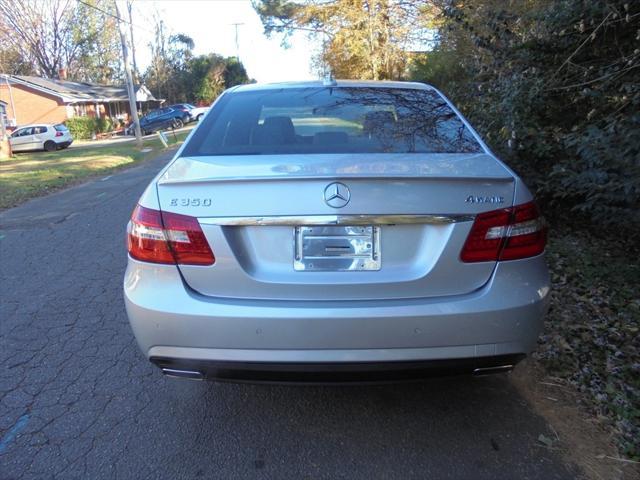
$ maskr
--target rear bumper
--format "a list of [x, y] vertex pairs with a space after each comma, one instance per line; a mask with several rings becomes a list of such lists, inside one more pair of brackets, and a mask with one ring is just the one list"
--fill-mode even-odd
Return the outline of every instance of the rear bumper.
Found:
[[285, 363], [227, 362], [173, 358], [151, 357], [150, 361], [157, 366], [168, 376], [201, 380], [205, 379], [222, 381], [261, 383], [293, 383], [314, 384], [387, 382], [410, 381], [418, 380], [434, 376], [445, 376], [467, 374], [479, 375], [508, 372], [526, 355], [515, 355], [405, 362], [331, 363]]
[[544, 257], [499, 263], [488, 284], [469, 294], [448, 297], [398, 300], [317, 302], [291, 301], [234, 300], [205, 297], [185, 287], [176, 267], [143, 263], [129, 259], [124, 288], [126, 309], [136, 338], [142, 350], [154, 363], [179, 369], [195, 368], [211, 378], [257, 381], [292, 381], [302, 373], [311, 374], [311, 381], [325, 381], [332, 377], [382, 374], [383, 379], [423, 376], [428, 372], [461, 373], [502, 363], [505, 358], [517, 359], [534, 349], [548, 304], [549, 280]]

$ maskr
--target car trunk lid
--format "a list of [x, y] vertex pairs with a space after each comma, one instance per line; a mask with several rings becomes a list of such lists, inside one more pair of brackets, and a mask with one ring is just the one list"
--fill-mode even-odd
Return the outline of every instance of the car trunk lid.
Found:
[[[480, 288], [490, 277], [496, 262], [464, 263], [459, 257], [475, 214], [512, 205], [514, 176], [492, 156], [483, 154], [324, 154], [320, 155], [256, 155], [177, 158], [157, 181], [161, 210], [197, 217], [216, 257], [216, 264], [209, 266], [178, 266], [190, 287], [203, 295], [234, 298], [308, 300], [358, 300], [431, 297], [463, 294]], [[337, 182], [347, 189], [348, 202], [338, 209], [326, 200], [325, 190]]]

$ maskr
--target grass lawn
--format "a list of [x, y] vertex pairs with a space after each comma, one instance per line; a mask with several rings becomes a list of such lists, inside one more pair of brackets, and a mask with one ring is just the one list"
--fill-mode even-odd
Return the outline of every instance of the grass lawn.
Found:
[[[60, 188], [74, 184], [94, 176], [103, 175], [134, 164], [163, 150], [163, 146], [158, 138], [145, 139], [142, 150], [152, 149], [146, 152], [136, 148], [135, 142], [117, 143], [112, 145], [79, 147], [52, 152], [32, 152], [16, 153], [12, 159], [0, 160], [0, 210], [15, 206], [29, 199], [47, 194]], [[176, 134], [177, 141], [171, 133], [167, 135], [170, 146], [180, 144], [190, 132], [184, 131]]]

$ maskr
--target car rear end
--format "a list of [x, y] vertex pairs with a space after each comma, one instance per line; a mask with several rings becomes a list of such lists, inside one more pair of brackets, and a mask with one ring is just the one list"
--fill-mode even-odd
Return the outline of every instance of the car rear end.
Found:
[[57, 124], [53, 126], [53, 131], [52, 129], [53, 136], [52, 140], [57, 144], [58, 148], [66, 148], [72, 144], [74, 140], [68, 128], [63, 124]]
[[208, 111], [210, 107], [206, 106], [202, 107], [195, 107], [191, 112], [192, 117], [196, 120], [199, 121], [205, 116]]
[[126, 307], [137, 341], [147, 357], [169, 375], [227, 380], [328, 382], [410, 379], [434, 373], [488, 373], [508, 370], [534, 347], [548, 301], [549, 281], [543, 253], [546, 235], [545, 224], [523, 183], [489, 152], [466, 123], [438, 92], [421, 84], [341, 84], [334, 86], [248, 87], [224, 94], [171, 162], [143, 194], [128, 226], [129, 262], [125, 280]]
[[194, 113], [195, 106], [188, 104], [177, 104], [169, 106], [176, 111], [176, 118], [180, 118], [185, 124], [191, 122], [195, 120], [196, 116]]

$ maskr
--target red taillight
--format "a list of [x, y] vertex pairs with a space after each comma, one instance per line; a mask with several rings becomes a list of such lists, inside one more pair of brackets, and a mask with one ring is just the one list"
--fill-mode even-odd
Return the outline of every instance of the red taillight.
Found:
[[213, 265], [215, 259], [202, 230], [196, 218], [188, 216], [148, 209], [139, 205], [134, 209], [128, 228], [128, 251], [132, 258], [142, 261], [154, 263], [196, 265]]
[[173, 253], [176, 263], [190, 265], [211, 265], [216, 261], [197, 219], [194, 217], [172, 213], [162, 212], [161, 216], [163, 221], [165, 234], [167, 235], [169, 246]]
[[468, 263], [473, 262], [508, 260], [513, 260], [535, 256], [543, 253], [546, 243], [546, 225], [533, 201], [525, 204], [505, 209], [496, 210], [479, 214], [475, 220], [461, 253], [461, 260]]
[[55, 136], [58, 137], [60, 137], [64, 135], [63, 132], [59, 131], [56, 131], [56, 132]]

